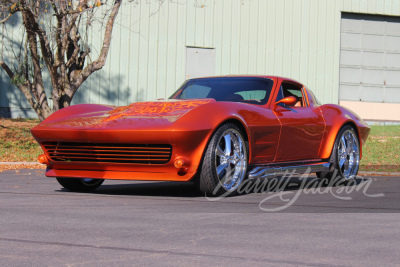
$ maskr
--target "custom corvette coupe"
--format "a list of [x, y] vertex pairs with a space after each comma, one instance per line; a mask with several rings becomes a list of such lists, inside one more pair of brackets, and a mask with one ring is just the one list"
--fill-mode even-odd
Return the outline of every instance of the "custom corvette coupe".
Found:
[[150, 102], [140, 102], [120, 107], [91, 104], [74, 105], [57, 111], [31, 130], [33, 135], [45, 152], [39, 156], [38, 161], [47, 165], [46, 176], [55, 178], [65, 188], [74, 191], [90, 191], [100, 186], [104, 179], [170, 181], [193, 181], [200, 191], [213, 195], [230, 194], [236, 192], [245, 179], [269, 178], [290, 170], [294, 173], [315, 172], [319, 178], [352, 180], [357, 174], [363, 146], [371, 129], [361, 118], [346, 108], [331, 104], [321, 105], [310, 90], [298, 82], [290, 79], [272, 76], [222, 76], [187, 80], [169, 99]]

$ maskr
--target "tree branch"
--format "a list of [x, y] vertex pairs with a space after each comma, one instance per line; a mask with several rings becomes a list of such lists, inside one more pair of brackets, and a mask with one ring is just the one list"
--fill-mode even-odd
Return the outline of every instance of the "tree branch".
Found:
[[[43, 114], [41, 109], [37, 102], [32, 96], [31, 92], [29, 89], [30, 86], [29, 81], [26, 81], [22, 84], [16, 84], [16, 85], [25, 96], [27, 100], [33, 109], [34, 109], [38, 116], [40, 120], [44, 120], [46, 118], [45, 114]], [[0, 61], [0, 66], [4, 69], [11, 80], [15, 79], [15, 75], [6, 63], [2, 61]]]
[[6, 63], [2, 61], [0, 61], [0, 66], [5, 70], [7, 74], [10, 78], [12, 80], [14, 79], [15, 75]]
[[105, 64], [106, 59], [109, 51], [114, 23], [120, 7], [122, 0], [115, 0], [113, 7], [106, 26], [103, 42], [103, 45], [99, 55], [98, 59], [91, 63], [87, 65], [77, 78], [73, 82], [71, 88], [69, 92], [67, 92], [71, 98], [81, 84], [88, 78], [90, 74], [102, 68]]
[[0, 21], [0, 24], [6, 22], [13, 14], [14, 13], [9, 13], [7, 17]]
[[[34, 96], [37, 100], [37, 104], [38, 104], [41, 111], [42, 116], [46, 117], [52, 113], [48, 105], [47, 98], [44, 87], [42, 76], [42, 71], [40, 65], [40, 61], [38, 51], [37, 42], [36, 31], [34, 23], [32, 23], [33, 15], [31, 12], [27, 12], [23, 11], [22, 13], [23, 21], [26, 31], [29, 44], [29, 48], [31, 53], [31, 57], [33, 65], [33, 83], [31, 91]], [[52, 65], [49, 69], [51, 76]], [[20, 2], [24, 5], [24, 0]]]
[[[53, 112], [70, 105], [73, 95], [87, 78], [94, 72], [101, 69], [105, 64], [109, 52], [114, 24], [123, 0], [108, 0], [103, 3], [99, 0], [79, 0], [77, 7], [72, 0], [0, 0], [0, 8], [3, 12], [3, 16], [0, 20], [5, 29], [5, 22], [11, 18], [14, 13], [19, 12], [22, 16], [22, 23], [27, 36], [22, 38], [26, 40], [24, 44], [25, 52], [10, 57], [14, 63], [9, 66], [0, 59], [0, 66], [24, 94], [26, 98], [41, 120], [49, 116], [52, 112], [48, 104], [43, 78], [43, 60], [50, 75], [53, 101]], [[97, 59], [89, 64], [85, 65], [85, 60], [90, 53], [90, 48], [81, 45], [88, 39], [87, 35], [88, 27], [91, 26], [93, 13], [96, 7], [104, 6], [107, 1], [111, 2], [101, 22], [103, 28], [103, 23], [106, 22], [104, 36], [101, 49]], [[40, 24], [47, 18], [49, 8], [56, 20], [50, 21], [50, 30]], [[79, 24], [84, 13], [89, 11], [86, 23], [86, 35], [80, 35], [84, 30]], [[17, 61], [18, 69], [11, 69]], [[48, 3], [52, 7], [47, 7]]]

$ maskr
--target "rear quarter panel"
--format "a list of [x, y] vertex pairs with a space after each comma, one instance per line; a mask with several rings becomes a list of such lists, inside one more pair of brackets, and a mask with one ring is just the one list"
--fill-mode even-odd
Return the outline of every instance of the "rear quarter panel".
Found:
[[346, 124], [352, 125], [355, 129], [358, 135], [360, 146], [360, 159], [362, 156], [362, 147], [365, 143], [369, 133], [370, 127], [356, 114], [350, 110], [341, 106], [332, 104], [328, 104], [320, 106], [326, 125], [323, 139], [321, 143], [320, 156], [322, 159], [326, 159], [330, 157], [334, 144], [337, 135], [341, 128]]

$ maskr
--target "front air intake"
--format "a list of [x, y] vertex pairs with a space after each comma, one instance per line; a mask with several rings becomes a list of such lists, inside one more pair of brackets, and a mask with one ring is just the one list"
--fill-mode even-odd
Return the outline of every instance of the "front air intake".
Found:
[[134, 163], [141, 164], [164, 164], [169, 162], [172, 152], [172, 147], [171, 145], [121, 144], [86, 143], [64, 142], [46, 142], [42, 144], [45, 149], [45, 152], [52, 161], [61, 162], [74, 162], [97, 163], [119, 163], [130, 164]]

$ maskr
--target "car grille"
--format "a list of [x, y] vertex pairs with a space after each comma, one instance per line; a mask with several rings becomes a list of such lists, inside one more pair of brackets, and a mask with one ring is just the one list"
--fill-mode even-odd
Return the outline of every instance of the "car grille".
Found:
[[123, 163], [130, 164], [128, 163], [151, 164], [164, 164], [169, 162], [172, 152], [172, 145], [155, 145], [113, 144], [91, 143], [54, 142], [46, 142], [41, 145], [43, 145], [46, 153], [52, 161], [65, 162], [77, 162], [100, 163]]

